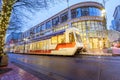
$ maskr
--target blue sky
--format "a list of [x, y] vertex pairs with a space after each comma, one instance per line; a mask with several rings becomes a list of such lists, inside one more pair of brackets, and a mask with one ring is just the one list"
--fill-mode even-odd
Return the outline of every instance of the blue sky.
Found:
[[1, 0], [0, 1], [0, 11], [1, 9], [1, 4], [2, 4]]
[[[54, 15], [68, 7], [67, 4], [67, 0], [59, 0], [61, 1], [55, 4], [56, 5], [51, 4], [50, 6], [52, 6], [48, 9], [44, 9], [39, 11], [36, 11], [33, 15], [29, 14], [27, 15], [32, 17], [31, 18], [31, 19], [26, 21], [26, 25], [24, 27], [23, 25], [22, 31], [25, 31], [41, 22]], [[107, 16], [107, 24], [108, 22], [107, 26], [109, 27], [111, 24], [111, 20], [113, 20], [113, 14], [116, 6], [119, 5], [120, 5], [120, 0], [106, 0], [106, 7], [105, 5]], [[87, 1], [96, 1], [102, 3], [103, 0], [69, 0], [69, 6], [73, 5], [80, 2]], [[27, 13], [26, 11], [25, 13]], [[1, 0], [0, 1], [1, 3]]]
[[[34, 13], [34, 16], [31, 18], [34, 19], [29, 21], [29, 25], [26, 27], [24, 27], [24, 30], [28, 30], [28, 28], [32, 27], [37, 24], [45, 20], [50, 17], [63, 10], [68, 7], [67, 4], [67, 2], [66, 1], [62, 1], [54, 5], [51, 5], [51, 8], [50, 8], [46, 10], [45, 9], [41, 11], [37, 11], [35, 15]], [[111, 0], [106, 0], [106, 7], [105, 5], [107, 16], [107, 24], [108, 22], [107, 26], [109, 27], [111, 24], [111, 20], [113, 20], [113, 14], [116, 6], [119, 5], [120, 5], [120, 0], [113, 0], [115, 1]], [[77, 3], [85, 1], [89, 1], [87, 0], [69, 0], [69, 4], [70, 6]], [[92, 1], [96, 1], [102, 3], [102, 0], [89, 0]]]

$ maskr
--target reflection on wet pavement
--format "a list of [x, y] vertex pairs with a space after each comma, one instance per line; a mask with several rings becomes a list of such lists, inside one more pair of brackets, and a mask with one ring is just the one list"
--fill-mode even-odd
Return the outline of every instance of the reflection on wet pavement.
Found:
[[98, 58], [98, 56], [92, 56], [94, 57], [88, 56], [89, 57], [84, 56], [78, 57], [63, 57], [59, 56], [61, 57], [55, 56], [46, 56], [30, 55], [24, 55], [16, 54], [14, 55], [12, 54], [8, 55], [12, 58], [14, 58], [18, 60], [22, 61], [28, 64], [36, 66], [36, 70], [41, 69], [42, 69], [49, 72], [48, 74], [51, 76], [53, 76], [55, 74], [65, 78], [65, 79], [70, 80], [120, 80], [119, 73], [120, 75], [120, 68], [119, 70], [120, 64], [118, 64], [120, 61], [117, 61], [120, 59], [119, 57], [115, 58], [117, 57], [102, 57]]

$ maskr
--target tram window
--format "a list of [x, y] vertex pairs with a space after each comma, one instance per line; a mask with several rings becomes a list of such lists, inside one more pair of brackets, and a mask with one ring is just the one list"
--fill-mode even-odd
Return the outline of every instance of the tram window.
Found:
[[34, 44], [32, 42], [32, 50], [34, 50]]
[[42, 49], [43, 45], [43, 42], [39, 42], [39, 49]]
[[51, 40], [52, 45], [53, 44], [57, 44], [57, 36], [53, 36]]
[[37, 49], [40, 49], [40, 42], [38, 42], [37, 47]]
[[81, 42], [82, 41], [80, 36], [81, 35], [76, 33], [76, 38], [77, 42]]
[[75, 42], [74, 36], [73, 32], [71, 33], [69, 33], [69, 42]]
[[37, 43], [34, 43], [34, 49], [36, 50]]
[[32, 50], [32, 44], [30, 44], [30, 50]]
[[36, 48], [36, 43], [32, 44], [34, 45], [34, 51]]
[[58, 38], [58, 43], [64, 43], [65, 41], [65, 36], [63, 35], [59, 35]]
[[27, 50], [29, 50], [29, 43], [27, 46]]
[[36, 49], [39, 49], [39, 42], [37, 42], [36, 47]]

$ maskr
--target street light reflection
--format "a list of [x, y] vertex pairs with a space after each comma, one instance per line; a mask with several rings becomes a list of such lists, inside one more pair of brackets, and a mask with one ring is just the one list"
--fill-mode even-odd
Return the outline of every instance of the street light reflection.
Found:
[[98, 58], [101, 58], [101, 56], [98, 56]]
[[26, 38], [23, 39], [24, 43], [24, 49], [23, 53], [27, 52], [26, 51], [26, 44], [28, 41], [28, 39]]

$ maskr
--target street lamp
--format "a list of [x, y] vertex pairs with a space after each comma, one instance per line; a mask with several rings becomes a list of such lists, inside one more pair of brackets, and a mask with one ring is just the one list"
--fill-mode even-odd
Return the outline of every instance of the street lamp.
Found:
[[105, 17], [106, 13], [106, 10], [104, 8], [101, 12], [101, 16], [104, 17]]
[[[107, 24], [106, 20], [107, 22], [106, 10], [104, 9], [103, 8], [101, 12], [101, 16], [103, 19], [103, 24], [102, 25], [103, 29], [103, 33], [106, 33], [107, 32]], [[102, 45], [104, 49], [105, 47], [105, 40], [104, 39], [105, 35], [102, 34], [102, 36], [103, 45]], [[107, 35], [108, 34], [106, 34], [106, 35]], [[102, 48], [101, 47], [101, 49], [102, 49]]]
[[106, 21], [105, 23], [107, 27], [107, 19], [105, 8], [106, 10], [106, 2], [110, 0], [103, 0], [102, 3], [103, 1], [103, 5], [105, 9], [103, 10], [102, 11], [102, 15], [104, 16], [104, 20]]
[[106, 10], [104, 8], [101, 12], [101, 16], [103, 19], [103, 25], [105, 28], [106, 30], [107, 28], [107, 24], [106, 19], [107, 21]]

